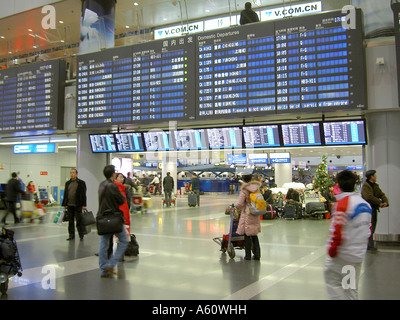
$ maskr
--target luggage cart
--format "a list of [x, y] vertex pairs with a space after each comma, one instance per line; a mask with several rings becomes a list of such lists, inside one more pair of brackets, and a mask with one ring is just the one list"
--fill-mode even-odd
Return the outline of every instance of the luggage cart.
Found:
[[27, 194], [22, 196], [20, 201], [21, 205], [21, 218], [24, 219], [28, 219], [32, 222], [36, 219], [42, 221], [43, 218], [46, 211], [41, 203], [36, 203], [34, 199], [34, 195], [29, 193]]
[[[174, 206], [175, 208], [176, 204], [176, 197], [174, 193], [172, 191], [171, 196], [171, 204], [175, 205]], [[166, 205], [165, 194], [164, 194], [162, 198], [162, 203], [163, 207]]]
[[23, 269], [22, 268], [17, 246], [16, 242], [14, 238], [14, 231], [8, 229], [2, 228], [2, 231], [0, 235], [0, 291], [2, 295], [6, 295], [8, 289], [9, 279], [10, 278], [16, 275], [21, 278]]
[[135, 211], [141, 211], [143, 206], [143, 198], [142, 193], [134, 193], [132, 197], [132, 203]]
[[213, 241], [220, 245], [221, 249], [220, 249], [223, 253], [228, 252], [229, 257], [232, 259], [235, 257], [235, 249], [244, 249], [244, 235], [239, 235], [236, 233], [239, 222], [240, 215], [240, 211], [232, 203], [231, 207], [230, 218], [230, 225], [229, 234], [227, 234], [222, 237], [213, 238]]
[[324, 218], [327, 212], [325, 208], [325, 204], [322, 202], [320, 202], [319, 195], [318, 193], [312, 193], [308, 191], [307, 191], [305, 192], [304, 193], [305, 213], [304, 215], [306, 218], [309, 217], [320, 219]]

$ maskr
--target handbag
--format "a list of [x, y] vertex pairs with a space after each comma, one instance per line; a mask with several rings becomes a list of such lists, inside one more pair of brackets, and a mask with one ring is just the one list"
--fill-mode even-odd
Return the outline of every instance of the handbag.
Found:
[[122, 212], [118, 211], [118, 212], [107, 211], [102, 214], [103, 215], [98, 215], [96, 219], [97, 229], [98, 234], [100, 235], [113, 234], [117, 234], [123, 231], [124, 221], [124, 220]]
[[96, 221], [92, 212], [93, 211], [88, 211], [86, 210], [82, 212], [81, 219], [81, 225], [86, 226], [88, 226], [96, 223]]

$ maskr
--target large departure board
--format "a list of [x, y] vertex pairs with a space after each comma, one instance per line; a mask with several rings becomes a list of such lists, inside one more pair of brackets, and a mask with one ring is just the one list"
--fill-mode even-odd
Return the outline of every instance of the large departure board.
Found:
[[225, 30], [220, 30], [196, 35], [197, 44], [198, 102], [197, 118], [236, 117], [249, 117], [274, 113], [295, 112], [321, 112], [348, 109], [366, 109], [366, 100], [362, 21], [362, 12], [356, 9], [356, 23], [354, 29], [346, 29], [341, 26], [345, 18], [341, 11], [336, 11], [270, 22], [251, 24]]
[[278, 147], [282, 144], [280, 142], [279, 129], [278, 125], [262, 125], [258, 126], [243, 126], [243, 133], [245, 145], [246, 148], [257, 147]]
[[36, 131], [62, 129], [63, 127], [64, 96], [65, 62], [58, 60], [50, 60], [50, 61], [34, 63], [27, 65], [0, 70], [0, 132]]
[[340, 11], [335, 11], [280, 20], [263, 22], [199, 33], [181, 37], [154, 41], [78, 56], [77, 93], [77, 128], [126, 124], [158, 123], [170, 120], [179, 121], [257, 117], [285, 113], [322, 112], [365, 109], [367, 105], [366, 98], [362, 14], [361, 9], [355, 9], [356, 23], [349, 29], [345, 28], [346, 15]]
[[88, 127], [105, 126], [119, 124], [151, 122], [165, 122], [169, 120], [183, 120], [194, 119], [195, 112], [193, 107], [194, 93], [192, 85], [194, 81], [194, 43], [191, 37], [183, 37], [166, 40], [150, 42], [127, 47], [120, 47], [100, 52], [78, 56], [77, 93], [77, 127]]

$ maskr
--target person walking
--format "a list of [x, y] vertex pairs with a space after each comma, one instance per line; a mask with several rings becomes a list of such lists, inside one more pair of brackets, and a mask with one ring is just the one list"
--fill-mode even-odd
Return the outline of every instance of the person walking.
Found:
[[250, 213], [250, 194], [259, 190], [261, 183], [257, 181], [252, 180], [252, 175], [244, 175], [242, 179], [244, 183], [242, 184], [240, 193], [239, 198], [235, 205], [237, 207], [241, 209], [241, 213], [237, 230], [237, 233], [245, 236], [245, 260], [251, 260], [251, 251], [253, 251], [255, 261], [256, 260], [260, 260], [260, 254], [261, 256], [259, 241], [257, 234], [261, 232], [260, 217]]
[[[106, 211], [116, 212], [120, 211], [119, 206], [124, 204], [126, 200], [123, 194], [119, 191], [118, 187], [114, 182], [116, 177], [115, 168], [113, 165], [108, 165], [103, 168], [103, 173], [106, 179], [99, 186], [98, 192], [99, 200], [99, 208], [97, 216], [102, 216]], [[114, 234], [106, 234], [100, 236], [99, 251], [99, 264], [101, 276], [102, 278], [111, 276], [114, 272], [114, 267], [122, 260], [128, 244], [128, 239], [124, 230], [114, 235], [119, 239], [116, 251], [108, 257], [108, 250], [110, 241]]]
[[249, 23], [258, 22], [259, 22], [259, 18], [257, 13], [252, 9], [252, 5], [251, 2], [246, 2], [245, 4], [245, 8], [242, 12], [241, 10], [240, 21], [240, 25], [244, 25]]
[[86, 184], [84, 181], [78, 178], [78, 172], [75, 168], [70, 170], [70, 179], [65, 184], [64, 193], [64, 197], [62, 202], [62, 206], [67, 210], [68, 222], [68, 230], [69, 236], [66, 241], [74, 240], [75, 236], [75, 219], [76, 221], [76, 227], [81, 241], [84, 239], [84, 226], [81, 225], [82, 210], [87, 210], [87, 205], [86, 190], [87, 192]]
[[363, 183], [361, 191], [362, 198], [366, 200], [370, 204], [372, 208], [372, 215], [371, 219], [372, 231], [371, 236], [369, 240], [368, 246], [368, 250], [372, 251], [376, 251], [376, 248], [374, 244], [374, 239], [373, 239], [377, 223], [377, 214], [380, 208], [384, 208], [389, 206], [389, 201], [387, 197], [380, 188], [378, 184], [376, 183], [377, 179], [376, 170], [368, 170], [366, 173], [366, 181]]
[[7, 209], [5, 214], [2, 220], [2, 223], [7, 226], [6, 219], [10, 211], [14, 217], [14, 223], [16, 224], [20, 222], [20, 221], [16, 213], [16, 205], [18, 198], [18, 194], [25, 194], [24, 190], [21, 187], [20, 181], [18, 180], [18, 176], [16, 172], [11, 173], [11, 179], [7, 182], [6, 197]]
[[350, 170], [345, 170], [337, 174], [337, 178], [338, 184], [342, 192], [336, 196], [337, 202], [335, 202], [333, 210], [333, 216], [330, 228], [331, 235], [327, 243], [328, 256], [325, 263], [324, 275], [327, 292], [331, 300], [354, 300], [358, 299], [358, 282], [361, 268], [361, 264], [367, 250], [368, 240], [371, 233], [370, 227], [372, 210], [370, 205], [361, 197], [360, 193], [355, 192], [356, 176]]
[[170, 207], [171, 205], [172, 192], [174, 188], [174, 179], [170, 176], [170, 172], [167, 172], [167, 174], [165, 178], [163, 180], [163, 189], [165, 197], [165, 200], [167, 207]]

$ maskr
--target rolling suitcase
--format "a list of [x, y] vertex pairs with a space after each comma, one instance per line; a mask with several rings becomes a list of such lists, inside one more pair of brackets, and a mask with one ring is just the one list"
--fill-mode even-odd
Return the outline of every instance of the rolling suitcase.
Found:
[[191, 192], [188, 195], [188, 203], [189, 207], [195, 207], [197, 204], [197, 195], [195, 193]]

